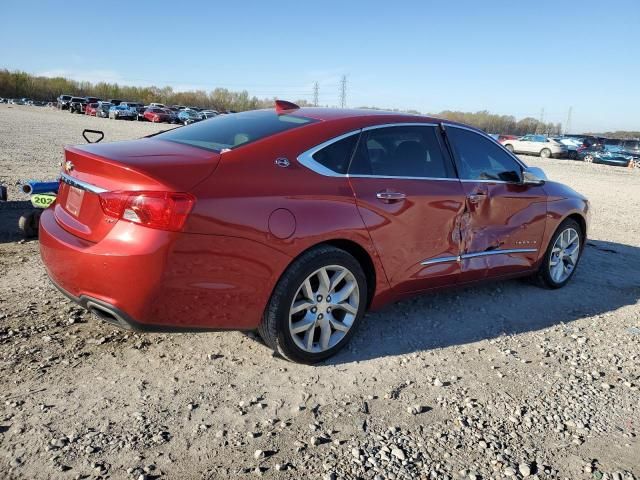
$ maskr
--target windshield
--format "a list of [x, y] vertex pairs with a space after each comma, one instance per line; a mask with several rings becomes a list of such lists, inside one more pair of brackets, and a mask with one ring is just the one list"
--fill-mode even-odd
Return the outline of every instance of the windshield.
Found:
[[[279, 115], [273, 110], [254, 110], [231, 115], [217, 116], [206, 122], [198, 123], [188, 127], [176, 129], [161, 134], [156, 138], [182, 143], [201, 148], [217, 151], [234, 148], [244, 144], [310, 123], [315, 120], [294, 115]], [[186, 115], [198, 117], [197, 113], [185, 111]]]

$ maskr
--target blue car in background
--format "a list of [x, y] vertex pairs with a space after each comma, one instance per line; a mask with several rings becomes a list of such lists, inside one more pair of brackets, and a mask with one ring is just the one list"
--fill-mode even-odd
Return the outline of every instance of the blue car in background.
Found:
[[109, 110], [109, 119], [122, 119], [133, 120], [137, 118], [137, 112], [129, 107], [125, 105], [112, 105]]
[[184, 109], [186, 110], [181, 110], [178, 114], [178, 121], [183, 124], [186, 125], [200, 121], [202, 118], [200, 115], [200, 113], [194, 110]]
[[632, 156], [623, 152], [608, 151], [602, 145], [581, 150], [578, 154], [578, 159], [588, 163], [597, 163], [615, 166], [627, 167], [633, 164], [634, 160]]

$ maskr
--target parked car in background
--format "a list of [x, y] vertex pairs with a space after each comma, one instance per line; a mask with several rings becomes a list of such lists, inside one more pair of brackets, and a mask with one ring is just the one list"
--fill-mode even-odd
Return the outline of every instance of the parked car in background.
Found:
[[170, 114], [168, 109], [166, 109], [155, 107], [150, 107], [145, 110], [144, 115], [145, 119], [151, 122], [157, 123], [166, 122], [170, 122], [172, 115]]
[[205, 119], [212, 118], [220, 114], [217, 111], [213, 110], [204, 110], [200, 112], [199, 112], [201, 119]]
[[623, 140], [619, 139], [606, 138], [604, 141], [604, 150], [614, 152], [618, 152], [622, 151], [623, 144]]
[[112, 106], [112, 104], [108, 102], [104, 101], [100, 101], [97, 106], [95, 116], [97, 117], [104, 118], [108, 118], [109, 116], [109, 111]]
[[[287, 102], [278, 102], [276, 109], [243, 112], [164, 132], [146, 139], [65, 147], [65, 164], [74, 166], [61, 172], [59, 195], [53, 207], [42, 211], [39, 243], [43, 262], [52, 281], [74, 301], [115, 325], [140, 329], [257, 329], [267, 345], [290, 360], [311, 363], [328, 358], [347, 344], [367, 311], [418, 293], [471, 282], [529, 276], [547, 288], [563, 288], [575, 273], [587, 238], [589, 201], [565, 185], [547, 180], [540, 169], [530, 168], [480, 130], [436, 118], [396, 113], [332, 109], [301, 109]], [[439, 126], [446, 125], [446, 141]]]
[[588, 163], [596, 163], [617, 166], [628, 167], [630, 163], [634, 161], [633, 156], [619, 152], [606, 150], [603, 145], [589, 148], [583, 149], [578, 153], [578, 159]]
[[112, 105], [109, 110], [109, 119], [116, 119], [114, 120], [120, 119], [133, 120], [137, 118], [137, 113], [128, 107], [123, 105]]
[[635, 160], [640, 158], [640, 140], [623, 140], [622, 150], [623, 152], [634, 157]]
[[178, 121], [184, 125], [188, 125], [202, 120], [200, 114], [194, 110], [188, 109], [184, 109], [186, 110], [181, 110], [178, 114]]
[[85, 114], [91, 116], [96, 116], [97, 110], [99, 105], [96, 101], [95, 103], [90, 103], [86, 105], [85, 110]]
[[165, 105], [161, 103], [151, 102], [153, 103], [149, 103], [149, 107], [163, 108], [167, 108], [166, 105]]
[[561, 158], [567, 156], [568, 150], [566, 146], [551, 138], [541, 135], [526, 135], [515, 139], [505, 140], [501, 142], [508, 151], [518, 153], [538, 155], [544, 158], [551, 158], [549, 157]]
[[578, 158], [578, 150], [582, 145], [582, 139], [579, 139], [567, 137], [557, 137], [553, 139], [567, 147], [567, 157], [574, 160]]
[[57, 99], [57, 105], [59, 109], [64, 110], [68, 109], [72, 96], [70, 95], [60, 95]]
[[106, 100], [113, 105], [117, 106], [118, 105], [123, 101], [119, 99], [108, 99], [110, 100]]
[[86, 98], [82, 97], [72, 97], [69, 103], [69, 112], [72, 113], [84, 113], [84, 108], [87, 102]]

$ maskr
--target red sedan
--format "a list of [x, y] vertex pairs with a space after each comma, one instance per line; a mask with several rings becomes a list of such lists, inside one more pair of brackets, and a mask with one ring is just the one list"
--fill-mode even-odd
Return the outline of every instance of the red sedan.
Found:
[[99, 104], [97, 103], [90, 103], [86, 105], [85, 110], [85, 114], [91, 116], [95, 116], [97, 115], [97, 111]]
[[540, 169], [529, 168], [485, 133], [457, 123], [432, 118], [384, 112], [304, 108], [278, 101], [275, 110], [260, 110], [222, 116], [139, 140], [67, 147], [57, 202], [42, 214], [40, 232], [41, 254], [51, 280], [68, 296], [106, 321], [141, 330], [258, 329], [267, 344], [288, 359], [311, 363], [327, 358], [347, 343], [366, 311], [420, 292], [491, 279], [531, 276], [550, 289], [564, 286], [575, 272], [586, 238], [589, 203], [582, 195], [559, 183], [546, 180]]
[[146, 109], [143, 115], [146, 120], [156, 123], [162, 122], [166, 122], [170, 121], [171, 116], [166, 110], [159, 108], [151, 107]]

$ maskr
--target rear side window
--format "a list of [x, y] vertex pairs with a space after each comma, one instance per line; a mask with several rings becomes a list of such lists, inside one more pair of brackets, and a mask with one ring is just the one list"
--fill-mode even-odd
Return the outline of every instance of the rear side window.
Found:
[[521, 167], [504, 149], [494, 142], [475, 132], [455, 127], [448, 127], [446, 131], [449, 140], [456, 154], [461, 179], [474, 180], [492, 180], [512, 182], [519, 182], [521, 175]]
[[[215, 151], [230, 149], [282, 132], [314, 122], [312, 119], [295, 115], [279, 115], [273, 110], [255, 110], [229, 115], [217, 116], [206, 122], [196, 123], [190, 126], [178, 128], [159, 134], [156, 138], [185, 144], [204, 149]], [[197, 116], [196, 112], [185, 112], [190, 115]]]
[[342, 174], [346, 174], [348, 169], [352, 154], [358, 139], [358, 134], [354, 134], [350, 136], [335, 142], [313, 154], [312, 158], [317, 162], [334, 172]]
[[374, 129], [364, 132], [357, 151], [352, 161], [349, 173], [353, 175], [362, 175], [386, 177], [442, 178], [450, 178], [454, 176], [453, 168], [448, 158], [444, 156], [436, 128], [432, 126], [401, 126]]

